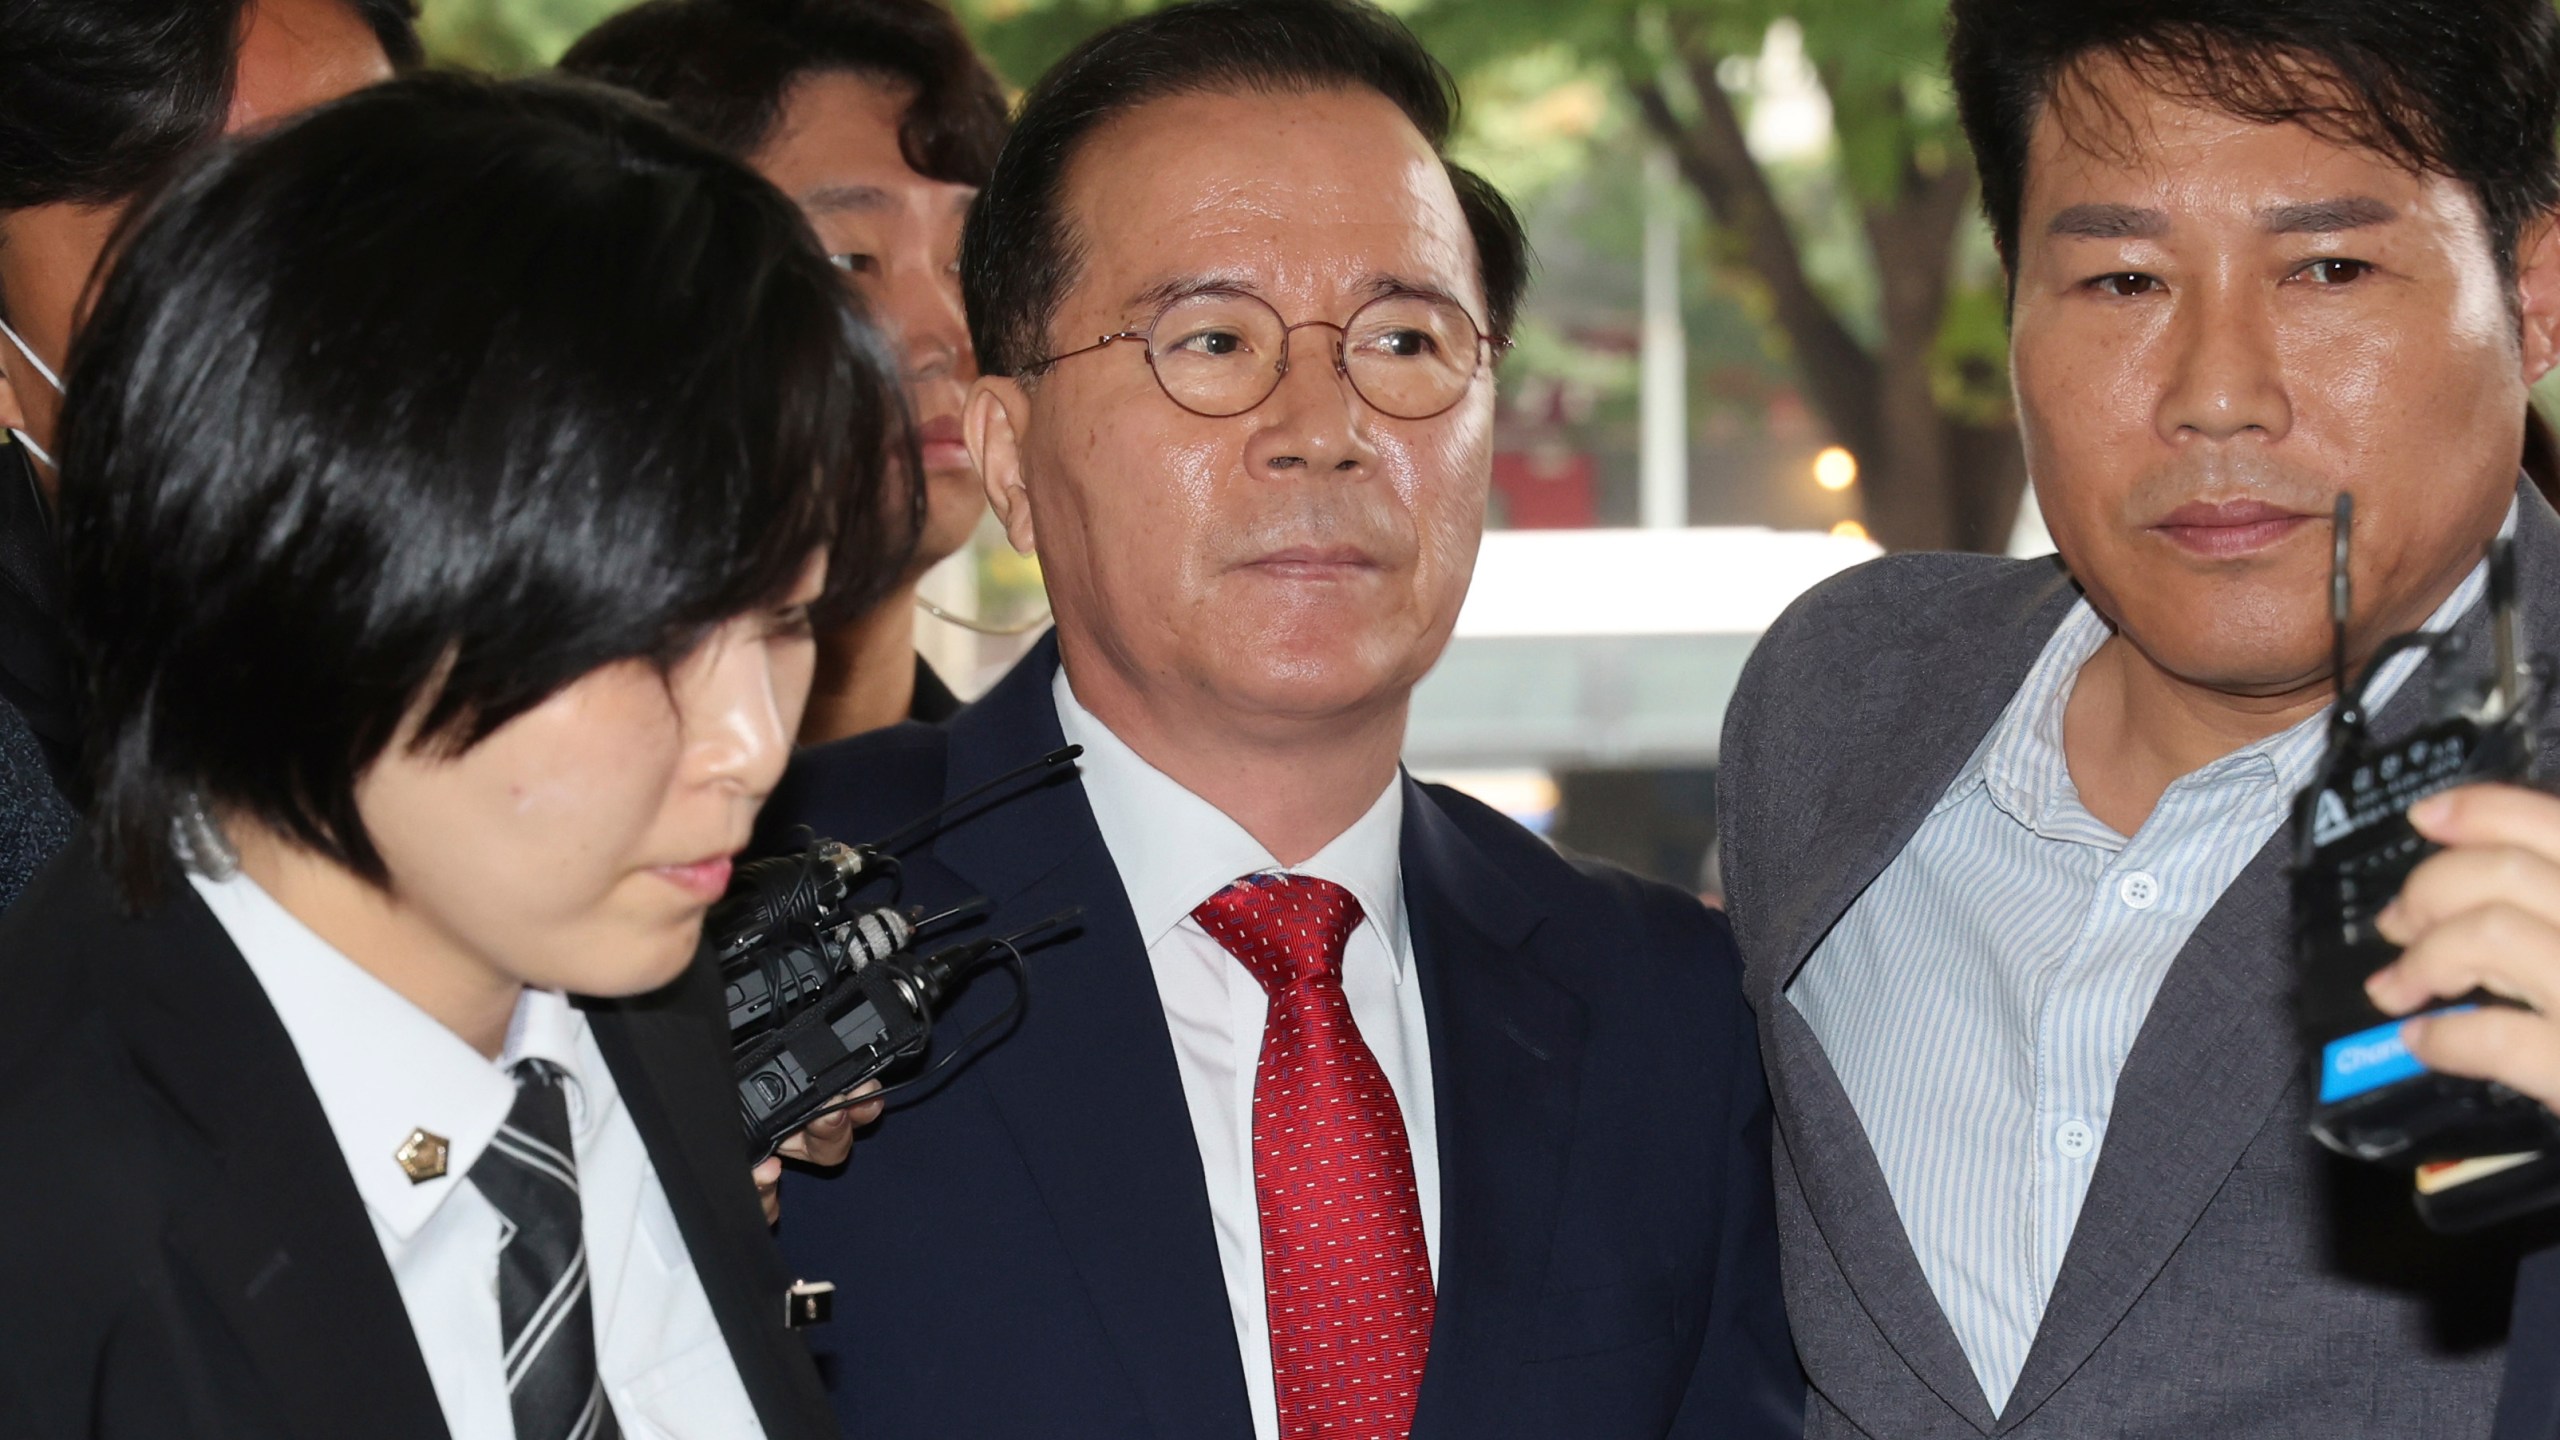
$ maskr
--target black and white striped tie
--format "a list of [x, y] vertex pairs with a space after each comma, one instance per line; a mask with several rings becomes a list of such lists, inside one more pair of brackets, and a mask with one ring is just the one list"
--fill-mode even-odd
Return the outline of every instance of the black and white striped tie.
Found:
[[562, 1072], [547, 1061], [525, 1060], [515, 1066], [519, 1095], [489, 1147], [471, 1169], [469, 1180], [510, 1225], [499, 1256], [499, 1297], [504, 1364], [517, 1440], [618, 1440], [619, 1432], [599, 1378], [580, 1198]]

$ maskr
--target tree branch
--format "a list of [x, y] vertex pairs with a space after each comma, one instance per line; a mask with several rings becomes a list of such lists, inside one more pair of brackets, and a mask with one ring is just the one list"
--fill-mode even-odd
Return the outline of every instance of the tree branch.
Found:
[[1797, 239], [1756, 159], [1749, 152], [1742, 119], [1714, 75], [1717, 57], [1684, 48], [1684, 56], [1702, 111], [1695, 125], [1681, 121], [1657, 80], [1630, 75], [1630, 88], [1651, 131], [1668, 146], [1683, 177], [1702, 195], [1711, 213], [1740, 243], [1743, 261], [1769, 290], [1776, 322], [1791, 343], [1810, 404], [1842, 441], [1860, 453], [1872, 453], [1884, 436], [1876, 406], [1878, 365], [1812, 284], [1803, 267]]
[[1958, 149], [1935, 175], [1922, 170], [1915, 156], [1906, 153], [1896, 193], [1889, 203], [1860, 205], [1861, 222], [1877, 267], [1887, 349], [1933, 347], [1953, 278], [1954, 253], [1974, 190], [1975, 175], [1968, 152]]

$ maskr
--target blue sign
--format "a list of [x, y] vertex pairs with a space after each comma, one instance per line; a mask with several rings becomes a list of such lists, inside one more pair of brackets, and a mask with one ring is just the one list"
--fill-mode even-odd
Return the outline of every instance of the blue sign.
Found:
[[[2324, 1048], [2320, 1069], [2320, 1103], [2329, 1104], [2428, 1073], [2427, 1068], [2409, 1052], [2400, 1037], [2400, 1021], [2393, 1022], [2333, 1041]], [[2477, 1008], [2473, 1006], [2455, 1006], [2432, 1014], [2453, 1014]]]

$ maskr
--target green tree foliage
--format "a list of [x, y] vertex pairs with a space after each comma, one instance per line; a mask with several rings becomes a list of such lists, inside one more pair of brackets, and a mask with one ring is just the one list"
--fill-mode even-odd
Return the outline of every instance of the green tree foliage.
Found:
[[[1974, 214], [1975, 178], [1942, 74], [1943, 3], [1931, 0], [1390, 0], [1439, 56], [1471, 84], [1527, 56], [1560, 57], [1580, 75], [1601, 77], [1673, 156], [1716, 226], [1715, 261], [1756, 295], [1772, 339], [1825, 428], [1860, 457], [1867, 523], [1880, 540], [1898, 548], [2001, 548], [2023, 490], [2023, 471], [2005, 397], [2000, 287]], [[1820, 175], [1762, 162], [1748, 146], [1750, 64], [1779, 20], [1793, 20], [1832, 110], [1836, 142]], [[963, 0], [982, 42], [1008, 75], [1032, 76], [1092, 29], [1153, 5], [1151, 0]], [[1822, 263], [1826, 237], [1852, 235], [1853, 275]]]
[[550, 65], [570, 42], [607, 14], [624, 7], [630, 0], [426, 0], [422, 7], [421, 29], [433, 61], [502, 74], [521, 73]]
[[[2024, 482], [2006, 399], [2000, 285], [1973, 212], [1974, 177], [1941, 72], [1943, 0], [1386, 0], [1465, 81], [1472, 111], [1465, 156], [1516, 192], [1556, 182], [1580, 165], [1625, 164], [1631, 127], [1668, 148], [1714, 226], [1707, 256], [1763, 323], [1768, 351], [1788, 368], [1821, 426], [1860, 457], [1866, 523], [1894, 548], [2001, 548]], [[429, 0], [427, 30], [438, 58], [504, 72], [547, 64], [577, 33], [627, 0]], [[1794, 21], [1832, 112], [1835, 142], [1817, 162], [1763, 162], [1749, 146], [1751, 63], [1780, 19]], [[1163, 0], [956, 0], [956, 8], [1002, 75], [1025, 84], [1091, 32]], [[1594, 129], [1521, 123], [1570, 87], [1599, 88], [1619, 123]]]
[[[1982, 264], [1975, 179], [1942, 74], [1943, 7], [1938, 0], [1583, 0], [1566, 7], [1525, 0], [1433, 0], [1414, 23], [1452, 64], [1475, 65], [1515, 43], [1565, 45], [1614, 77], [1706, 205], [1718, 228], [1719, 259], [1762, 293], [1771, 327], [1826, 428], [1860, 457], [1868, 527], [1894, 548], [2001, 548], [2023, 489], [2023, 471], [2002, 385], [2000, 299], [1996, 272]], [[1809, 187], [1755, 156], [1749, 144], [1748, 62], [1780, 19], [1794, 22], [1832, 112], [1835, 137], [1829, 186]], [[1809, 264], [1809, 241], [1845, 218], [1860, 240], [1861, 297]], [[1838, 210], [1828, 216], [1806, 199], [1818, 193]]]

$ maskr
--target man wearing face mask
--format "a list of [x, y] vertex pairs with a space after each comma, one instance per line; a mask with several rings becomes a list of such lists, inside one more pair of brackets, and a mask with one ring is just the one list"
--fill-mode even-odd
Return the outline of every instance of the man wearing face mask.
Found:
[[55, 435], [66, 361], [102, 251], [130, 198], [215, 134], [255, 127], [384, 77], [419, 56], [412, 0], [159, 0], [103, 6], [83, 0], [15, 0], [0, 9], [0, 421], [14, 442], [0, 458], [0, 908], [67, 835], [82, 746], [77, 675], [65, 642], [54, 543]]
[[[759, 832], [867, 837], [1073, 743], [1075, 771], [969, 808], [902, 858], [910, 902], [933, 908], [984, 895], [996, 934], [1079, 904], [1080, 932], [1028, 954], [1028, 1011], [948, 1084], [880, 1121], [844, 1174], [785, 1176], [781, 1239], [800, 1272], [854, 1285], [890, 1321], [821, 1340], [847, 1433], [1008, 1440], [1293, 1440], [1314, 1435], [1617, 1440], [1795, 1434], [1797, 1373], [1775, 1298], [1762, 1080], [1723, 922], [1681, 892], [1566, 861], [1492, 810], [1399, 770], [1410, 693], [1447, 642], [1472, 572], [1489, 484], [1495, 367], [1526, 276], [1521, 231], [1497, 192], [1445, 159], [1455, 87], [1397, 21], [1353, 0], [1207, 0], [1129, 20], [1093, 39], [1034, 87], [968, 225], [962, 270], [983, 378], [968, 406], [969, 441], [1011, 542], [1040, 558], [1059, 622], [1053, 638], [946, 728], [905, 727], [802, 752]], [[1006, 980], [971, 985], [939, 1020], [946, 1045], [1003, 1014]]]
[[750, 163], [797, 203], [823, 245], [878, 318], [898, 334], [927, 482], [929, 518], [905, 583], [871, 611], [820, 637], [819, 668], [801, 739], [811, 745], [912, 719], [938, 724], [957, 710], [959, 701], [913, 648], [918, 586], [927, 570], [965, 547], [986, 511], [985, 492], [960, 436], [960, 407], [977, 369], [966, 330], [956, 269], [961, 222], [995, 160], [1007, 128], [1004, 93], [948, 9], [935, 0], [647, 0], [600, 23], [562, 56], [562, 71], [620, 86], [664, 104], [682, 124]]
[[1779, 1121], [1779, 1194], [1791, 1316], [1813, 1388], [1811, 1436], [2485, 1436], [2496, 1404], [2518, 1234], [2447, 1240], [2419, 1224], [2405, 1174], [2333, 1156], [2306, 1133], [2314, 1072], [2293, 1018], [2289, 813], [2322, 764], [2338, 677], [2329, 612], [2336, 499], [2352, 492], [2350, 669], [2407, 631], [2455, 631], [2470, 657], [2448, 674], [2414, 651], [2383, 666], [2367, 692], [2378, 734], [2404, 737], [2434, 711], [2436, 685], [2488, 674], [2487, 547], [2513, 535], [2527, 651], [2560, 652], [2560, 517], [2519, 474], [2531, 387], [2560, 361], [2560, 25], [2548, 0], [2471, 0], [2458, 13], [2392, 0], [1956, 0], [1950, 70], [2012, 292], [2011, 361], [2027, 462], [2060, 562], [1897, 555], [1836, 578], [1791, 608], [1754, 654], [1728, 715], [1721, 780], [1729, 899], [1759, 1007]]

